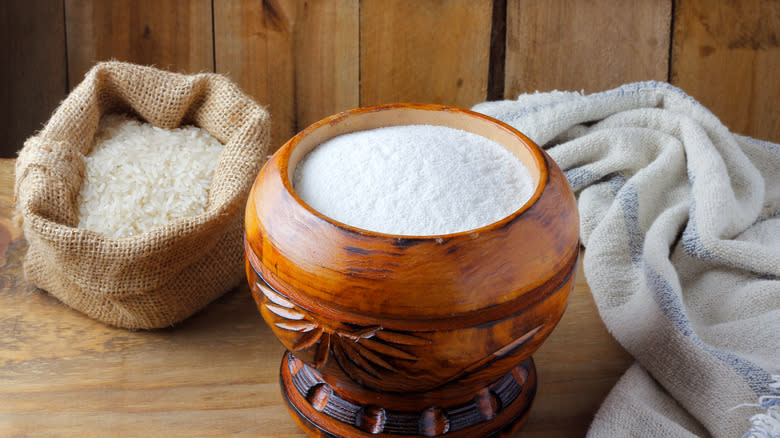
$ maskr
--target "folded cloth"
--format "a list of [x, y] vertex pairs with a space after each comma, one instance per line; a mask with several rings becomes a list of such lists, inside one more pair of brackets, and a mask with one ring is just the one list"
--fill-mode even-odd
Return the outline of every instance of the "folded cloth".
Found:
[[480, 103], [473, 109], [510, 124], [544, 147], [565, 172], [579, 200], [584, 270], [606, 328], [637, 361], [615, 386], [592, 423], [588, 436], [657, 436], [774, 437], [780, 435], [780, 232], [780, 145], [732, 134], [711, 112], [679, 89], [663, 82], [640, 82], [589, 95], [573, 92], [527, 93], [516, 100]]

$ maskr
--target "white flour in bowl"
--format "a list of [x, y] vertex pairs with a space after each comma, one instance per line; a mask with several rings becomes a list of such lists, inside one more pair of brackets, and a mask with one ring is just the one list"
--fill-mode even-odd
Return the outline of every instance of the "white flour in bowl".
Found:
[[380, 128], [341, 135], [319, 145], [297, 165], [293, 183], [296, 192], [303, 201], [322, 214], [350, 226], [382, 233], [413, 236], [446, 234], [470, 230], [491, 224], [519, 209], [533, 194], [535, 187], [529, 171], [517, 157], [499, 144], [482, 136], [449, 127], [425, 125], [407, 125]]

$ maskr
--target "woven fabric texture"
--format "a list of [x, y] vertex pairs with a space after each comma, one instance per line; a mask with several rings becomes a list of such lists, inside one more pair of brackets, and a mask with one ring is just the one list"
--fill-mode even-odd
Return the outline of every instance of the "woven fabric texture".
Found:
[[583, 268], [600, 314], [609, 331], [636, 360], [605, 402], [590, 429], [591, 437], [658, 436], [770, 437], [780, 433], [780, 408], [777, 381], [780, 368], [780, 145], [732, 134], [710, 111], [679, 89], [662, 82], [641, 82], [594, 94], [556, 92], [521, 95], [517, 100], [479, 104], [474, 110], [499, 118], [529, 135], [561, 166], [578, 197], [584, 253]]
[[[250, 188], [265, 158], [270, 140], [269, 113], [224, 77], [216, 74], [184, 75], [121, 62], [104, 62], [96, 65], [61, 104], [41, 131], [26, 141], [16, 162], [15, 191], [17, 214], [21, 216], [24, 234], [29, 246], [24, 263], [24, 272], [28, 281], [56, 297], [69, 306], [107, 324], [132, 329], [165, 327], [183, 320], [243, 281], [243, 213]], [[110, 113], [128, 113], [164, 129], [191, 124], [206, 130], [225, 146], [216, 165], [205, 213], [180, 219], [139, 235], [118, 239], [77, 227], [77, 200], [85, 170], [84, 156], [90, 150], [101, 116]]]

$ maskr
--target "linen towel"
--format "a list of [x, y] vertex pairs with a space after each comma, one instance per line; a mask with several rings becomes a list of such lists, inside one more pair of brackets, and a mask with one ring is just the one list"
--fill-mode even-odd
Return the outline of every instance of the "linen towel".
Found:
[[562, 168], [578, 197], [584, 253], [584, 271], [600, 314], [609, 331], [636, 360], [608, 396], [590, 427], [589, 437], [652, 436], [780, 437], [780, 194], [780, 145], [732, 134], [710, 111], [679, 89], [663, 82], [641, 82], [594, 94], [559, 91], [521, 95], [517, 100], [481, 103], [473, 109], [511, 124], [543, 147]]

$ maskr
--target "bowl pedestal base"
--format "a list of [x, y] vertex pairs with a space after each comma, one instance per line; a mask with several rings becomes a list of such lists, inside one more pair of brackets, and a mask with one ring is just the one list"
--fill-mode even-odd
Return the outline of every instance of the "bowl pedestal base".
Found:
[[469, 385], [460, 385], [457, 380], [429, 392], [406, 392], [402, 393], [380, 392], [364, 387], [341, 373], [337, 376], [321, 373], [287, 352], [282, 359], [280, 374], [282, 391], [292, 417], [311, 437], [346, 438], [370, 437], [379, 434], [384, 437], [428, 437], [445, 436], [449, 438], [507, 437], [525, 421], [536, 391], [536, 372], [533, 360], [529, 358], [488, 386], [468, 394], [461, 394], [459, 403], [448, 405], [441, 400], [453, 399], [447, 395], [467, 389]]

